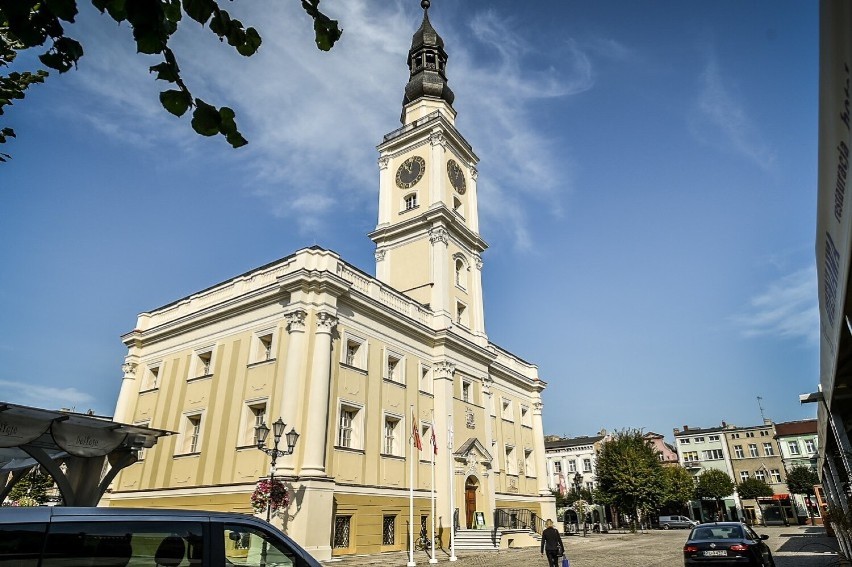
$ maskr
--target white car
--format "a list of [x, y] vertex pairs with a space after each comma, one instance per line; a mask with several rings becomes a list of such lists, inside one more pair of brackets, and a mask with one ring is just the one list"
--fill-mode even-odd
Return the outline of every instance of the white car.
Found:
[[660, 516], [658, 522], [660, 529], [669, 529], [673, 528], [690, 529], [699, 524], [700, 523], [687, 517], [678, 515], [668, 515], [666, 516]]

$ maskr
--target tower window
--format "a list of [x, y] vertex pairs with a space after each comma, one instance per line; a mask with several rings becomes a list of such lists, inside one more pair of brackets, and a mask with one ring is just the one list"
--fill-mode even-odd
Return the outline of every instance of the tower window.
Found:
[[463, 217], [464, 217], [464, 214], [463, 205], [460, 199], [459, 198], [454, 196], [453, 199], [453, 211], [457, 214]]
[[466, 289], [466, 270], [464, 261], [460, 258], [456, 258], [455, 263], [455, 281], [456, 285], [463, 289]]
[[417, 208], [418, 204], [417, 199], [417, 194], [415, 193], [404, 196], [404, 210], [408, 211]]
[[460, 302], [457, 302], [456, 309], [456, 324], [464, 326], [469, 326], [466, 305]]

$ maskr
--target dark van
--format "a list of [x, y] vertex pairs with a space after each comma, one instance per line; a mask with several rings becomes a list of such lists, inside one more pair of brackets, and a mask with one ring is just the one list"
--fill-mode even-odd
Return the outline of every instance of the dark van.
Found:
[[210, 567], [238, 566], [267, 567], [321, 567], [320, 563], [285, 534], [266, 522], [245, 514], [182, 510], [54, 507], [2, 507], [0, 511], [0, 566], [31, 567], [129, 566]]

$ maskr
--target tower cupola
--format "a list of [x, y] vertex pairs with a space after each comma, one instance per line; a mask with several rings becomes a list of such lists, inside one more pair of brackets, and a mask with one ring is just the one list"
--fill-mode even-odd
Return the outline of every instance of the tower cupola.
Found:
[[[405, 89], [403, 107], [423, 97], [431, 97], [443, 100], [451, 106], [454, 99], [454, 94], [447, 84], [446, 72], [447, 55], [444, 49], [444, 42], [432, 26], [428, 16], [429, 0], [421, 0], [421, 6], [424, 11], [423, 21], [420, 27], [413, 36], [411, 47], [408, 54], [408, 64], [410, 72], [410, 77]], [[400, 121], [405, 122], [405, 112], [404, 108]]]

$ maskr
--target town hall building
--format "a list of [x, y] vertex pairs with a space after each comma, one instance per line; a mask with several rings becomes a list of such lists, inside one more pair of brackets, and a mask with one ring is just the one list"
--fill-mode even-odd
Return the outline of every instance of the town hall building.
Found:
[[[432, 460], [434, 454], [435, 521], [446, 548], [453, 521], [462, 529], [492, 529], [501, 512], [535, 527], [556, 513], [546, 474], [541, 395], [546, 385], [533, 364], [490, 342], [486, 333], [481, 274], [486, 243], [479, 234], [476, 154], [455, 126], [454, 96], [447, 82], [447, 53], [428, 16], [428, 1], [424, 1], [423, 22], [413, 37], [407, 60], [410, 73], [403, 100], [402, 127], [384, 136], [379, 148], [378, 225], [369, 235], [375, 244], [375, 277], [363, 272], [330, 250], [312, 246], [140, 315], [134, 329], [122, 337], [128, 349], [114, 420], [176, 432], [138, 455], [140, 461], [119, 473], [103, 503], [110, 506], [192, 508], [253, 513], [250, 497], [259, 479], [269, 475], [270, 458], [256, 447], [254, 427], [281, 419], [300, 434], [291, 455], [279, 457], [273, 474], [288, 484], [291, 503], [272, 520], [317, 558], [408, 549], [411, 464], [413, 469], [414, 533], [431, 520]], [[413, 429], [423, 441], [422, 452], [412, 448]]]

